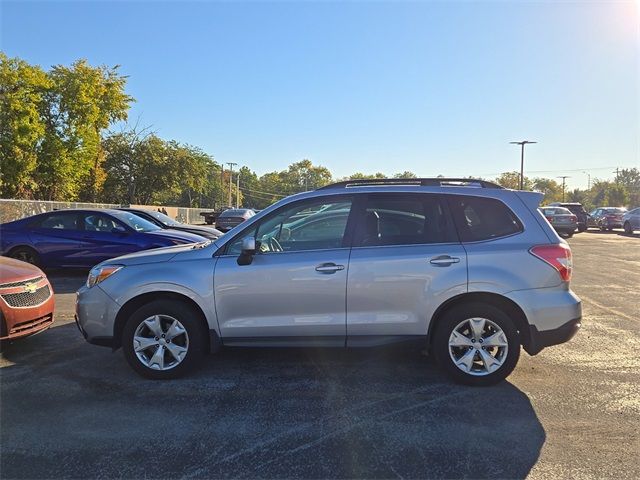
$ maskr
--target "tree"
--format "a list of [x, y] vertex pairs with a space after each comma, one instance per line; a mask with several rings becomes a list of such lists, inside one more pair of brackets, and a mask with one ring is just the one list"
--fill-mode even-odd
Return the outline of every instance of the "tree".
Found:
[[562, 201], [562, 186], [552, 179], [540, 178], [535, 178], [532, 182], [532, 186], [533, 190], [544, 194], [543, 202], [546, 204], [558, 201]]
[[417, 175], [414, 173], [410, 171], [403, 171], [405, 172], [398, 173], [393, 176], [393, 178], [399, 179], [416, 178], [417, 178]]
[[[46, 96], [48, 104], [46, 107], [47, 127], [44, 140], [44, 150], [47, 154], [41, 158], [42, 167], [37, 170], [47, 172], [50, 177], [40, 175], [39, 183], [43, 189], [61, 190], [66, 198], [79, 196], [82, 200], [95, 201], [105, 180], [105, 176], [102, 165], [104, 159], [101, 144], [101, 132], [114, 122], [120, 120], [126, 120], [129, 106], [133, 99], [124, 92], [127, 77], [118, 74], [118, 67], [92, 67], [84, 60], [78, 60], [69, 67], [60, 65], [54, 66], [48, 75], [52, 86]], [[50, 198], [58, 195], [49, 193]]]
[[[514, 171], [512, 172], [506, 172], [497, 177], [495, 181], [500, 185], [506, 188], [513, 189], [519, 189], [520, 181], [520, 176], [519, 172]], [[523, 186], [524, 190], [531, 190], [533, 186], [533, 182], [528, 178], [524, 176], [523, 182]]]
[[0, 51], [0, 195], [5, 198], [20, 197], [32, 197], [36, 186], [33, 176], [38, 161], [38, 145], [44, 135], [45, 127], [41, 114], [44, 108], [44, 94], [50, 87], [51, 82], [43, 70], [17, 58], [9, 58]]
[[596, 180], [593, 183], [591, 190], [591, 198], [592, 196], [594, 206], [623, 206], [629, 204], [629, 195], [624, 185], [608, 181]]

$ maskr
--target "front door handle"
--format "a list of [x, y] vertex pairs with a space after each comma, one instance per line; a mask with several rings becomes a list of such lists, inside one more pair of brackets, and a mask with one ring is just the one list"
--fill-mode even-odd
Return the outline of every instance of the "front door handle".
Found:
[[430, 263], [437, 266], [449, 266], [455, 263], [459, 263], [460, 262], [460, 258], [456, 257], [452, 257], [448, 255], [440, 255], [442, 256], [435, 257], [431, 259], [430, 258]]
[[320, 265], [318, 265], [315, 269], [316, 271], [321, 273], [330, 274], [334, 273], [337, 271], [344, 270], [344, 265], [338, 265], [334, 263], [324, 263]]

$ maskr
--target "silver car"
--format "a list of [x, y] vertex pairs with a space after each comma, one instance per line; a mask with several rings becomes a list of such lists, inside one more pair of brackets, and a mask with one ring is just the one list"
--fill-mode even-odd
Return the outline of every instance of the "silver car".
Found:
[[441, 179], [367, 180], [343, 182], [285, 198], [235, 228], [217, 241], [158, 249], [109, 260], [93, 268], [77, 296], [77, 325], [88, 342], [121, 349], [132, 368], [142, 376], [160, 379], [178, 377], [195, 367], [206, 353], [213, 353], [223, 346], [293, 346], [338, 347], [374, 346], [409, 340], [417, 341], [433, 355], [442, 369], [456, 381], [472, 385], [491, 385], [510, 375], [520, 357], [521, 346], [531, 355], [572, 338], [581, 325], [581, 301], [569, 288], [572, 266], [571, 251], [538, 210], [541, 193], [508, 190], [482, 180]]

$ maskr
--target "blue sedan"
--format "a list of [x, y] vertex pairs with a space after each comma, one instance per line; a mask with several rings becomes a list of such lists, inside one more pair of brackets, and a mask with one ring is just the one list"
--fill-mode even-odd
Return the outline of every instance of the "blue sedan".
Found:
[[70, 209], [45, 213], [0, 225], [0, 254], [22, 260], [43, 267], [91, 267], [105, 260], [146, 249], [200, 242], [206, 239], [197, 235], [184, 232], [165, 230], [131, 213], [116, 210], [100, 209]]

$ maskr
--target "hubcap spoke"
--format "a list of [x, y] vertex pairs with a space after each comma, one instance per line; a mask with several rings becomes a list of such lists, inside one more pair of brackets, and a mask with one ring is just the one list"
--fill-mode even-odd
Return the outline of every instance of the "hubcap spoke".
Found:
[[147, 326], [153, 333], [156, 337], [161, 337], [164, 332], [163, 332], [159, 316], [157, 315], [156, 315], [144, 321], [144, 322]]
[[469, 320], [469, 324], [474, 339], [477, 341], [481, 339], [484, 331], [486, 320], [482, 318], [474, 318]]
[[506, 337], [502, 331], [495, 333], [488, 337], [483, 340], [483, 345], [486, 347], [504, 347], [508, 345]]
[[178, 361], [182, 361], [187, 352], [187, 348], [185, 348], [176, 344], [172, 343], [171, 344], [167, 344], [166, 347], [170, 354]]
[[473, 346], [471, 339], [460, 333], [453, 330], [451, 338], [448, 344], [453, 347], [468, 347]]
[[154, 369], [163, 370], [164, 368], [164, 345], [158, 345], [158, 347], [153, 355], [149, 361], [149, 367]]
[[134, 336], [134, 350], [137, 352], [141, 352], [147, 349], [152, 346], [159, 345], [159, 342], [154, 338], [138, 336]]
[[491, 373], [496, 370], [501, 366], [501, 365], [503, 363], [481, 348], [478, 352], [479, 352], [483, 362], [485, 368], [488, 373]]
[[174, 321], [171, 325], [167, 330], [165, 336], [166, 334], [166, 338], [170, 340], [178, 336], [183, 334], [186, 331], [182, 325], [176, 320], [174, 320]]
[[468, 372], [471, 371], [476, 351], [474, 348], [470, 348], [456, 363], [459, 367]]

